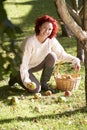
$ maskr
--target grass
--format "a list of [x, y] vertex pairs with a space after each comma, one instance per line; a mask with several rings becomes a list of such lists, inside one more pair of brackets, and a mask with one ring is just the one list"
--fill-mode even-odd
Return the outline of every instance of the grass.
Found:
[[[22, 89], [19, 85], [15, 87], [11, 88], [8, 85], [9, 75], [11, 71], [15, 71], [15, 66], [16, 66], [20, 63], [19, 54], [18, 56], [19, 52], [20, 45], [25, 36], [33, 34], [33, 32], [34, 20], [39, 16], [45, 14], [52, 15], [54, 18], [58, 19], [55, 7], [52, 0], [20, 0], [7, 0], [5, 3], [5, 7], [9, 16], [14, 23], [19, 24], [19, 26], [24, 30], [23, 34], [17, 36], [16, 41], [17, 39], [17, 46], [16, 44], [14, 48], [17, 52], [16, 56], [13, 52], [7, 36], [5, 37], [5, 41], [0, 47], [0, 66], [1, 64], [0, 71], [0, 123], [0, 130], [64, 130], [86, 130], [87, 128], [87, 109], [85, 105], [85, 98], [84, 77], [84, 67], [82, 63], [81, 73], [80, 71], [80, 73], [82, 78], [81, 81], [80, 85], [78, 89], [74, 91], [72, 91], [72, 96], [70, 97], [66, 97], [67, 101], [62, 103], [58, 103], [58, 97], [60, 96], [64, 96], [64, 92], [60, 91], [56, 91], [58, 92], [49, 96], [45, 96], [43, 92], [41, 92], [42, 96], [40, 99], [34, 99], [34, 94], [31, 94]], [[60, 37], [61, 32], [60, 34], [59, 32], [58, 39], [64, 47], [66, 51], [76, 56], [76, 40], [73, 38], [70, 39], [65, 37]], [[12, 105], [8, 103], [8, 98], [13, 98], [11, 97], [16, 96], [20, 102], [16, 105]], [[62, 73], [67, 72], [69, 72], [68, 64], [61, 66], [61, 71]], [[39, 80], [41, 72], [37, 72], [39, 73], [35, 73]], [[53, 78], [52, 76], [51, 82], [55, 83]]]

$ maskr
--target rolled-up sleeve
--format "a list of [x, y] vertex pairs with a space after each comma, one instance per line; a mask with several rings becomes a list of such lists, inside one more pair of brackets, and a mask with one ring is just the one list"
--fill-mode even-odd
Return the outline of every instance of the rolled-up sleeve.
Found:
[[20, 73], [22, 82], [25, 84], [25, 82], [30, 82], [31, 80], [29, 78], [29, 71], [28, 73], [29, 67], [29, 63], [31, 55], [31, 48], [30, 50], [31, 46], [30, 48], [29, 44], [27, 39], [25, 45], [23, 49], [24, 49], [23, 52], [22, 58], [22, 62], [20, 66]]

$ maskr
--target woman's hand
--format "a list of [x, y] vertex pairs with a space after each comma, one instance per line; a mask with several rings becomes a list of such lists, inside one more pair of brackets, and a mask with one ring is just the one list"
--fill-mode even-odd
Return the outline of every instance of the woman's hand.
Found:
[[27, 89], [28, 87], [31, 91], [32, 90], [36, 89], [36, 84], [34, 82], [30, 82], [28, 83], [27, 84]]
[[26, 87], [27, 85], [28, 89], [31, 84], [31, 82], [27, 82], [29, 83], [26, 83]]
[[80, 71], [81, 67], [80, 63], [76, 63], [74, 67], [76, 71]]

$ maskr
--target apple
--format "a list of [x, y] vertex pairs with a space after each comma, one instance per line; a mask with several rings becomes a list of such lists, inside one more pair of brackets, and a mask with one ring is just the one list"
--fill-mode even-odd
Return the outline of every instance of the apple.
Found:
[[52, 81], [51, 82], [47, 82], [47, 83], [51, 88], [56, 89], [56, 84], [53, 84]]
[[35, 93], [34, 98], [37, 99], [41, 98], [41, 93]]
[[61, 79], [62, 77], [61, 73], [60, 75], [59, 73], [57, 76], [58, 79]]
[[52, 95], [52, 91], [48, 90], [45, 92], [46, 97], [47, 96], [48, 96]]
[[13, 105], [15, 105], [19, 103], [19, 99], [18, 98], [14, 96], [13, 98], [12, 96], [11, 103]]
[[32, 90], [36, 89], [36, 84], [33, 82], [31, 82], [28, 87], [30, 87], [28, 88]]
[[21, 95], [21, 99], [24, 100], [25, 99], [24, 95]]
[[70, 91], [66, 90], [68, 91], [65, 91], [65, 96], [70, 97], [72, 95]]
[[51, 86], [52, 89], [56, 89], [57, 88], [56, 84]]
[[58, 98], [58, 102], [63, 103], [61, 102], [66, 102], [66, 97], [61, 96], [59, 97]]
[[68, 79], [72, 79], [72, 76], [71, 75], [67, 75], [66, 79], [67, 78]]
[[39, 106], [35, 106], [35, 109], [36, 111], [41, 113], [41, 107]]

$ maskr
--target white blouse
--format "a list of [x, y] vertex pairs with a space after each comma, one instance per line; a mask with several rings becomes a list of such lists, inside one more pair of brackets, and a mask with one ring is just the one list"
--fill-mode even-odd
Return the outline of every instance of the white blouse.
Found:
[[22, 62], [20, 66], [20, 70], [21, 78], [25, 86], [26, 86], [26, 82], [30, 82], [28, 70], [40, 64], [48, 54], [49, 53], [54, 53], [56, 58], [56, 61], [59, 62], [71, 62], [73, 65], [77, 63], [80, 64], [80, 60], [77, 58], [65, 52], [64, 48], [62, 47], [56, 38], [49, 39], [49, 37], [44, 43], [40, 43], [37, 38], [36, 35], [32, 35], [34, 36], [30, 36], [25, 39], [22, 46], [23, 55], [22, 56]]

